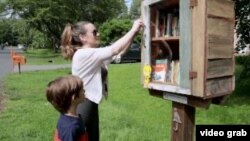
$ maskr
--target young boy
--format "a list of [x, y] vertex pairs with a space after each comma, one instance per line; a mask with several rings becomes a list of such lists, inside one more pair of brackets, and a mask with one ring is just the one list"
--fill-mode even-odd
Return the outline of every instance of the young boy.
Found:
[[61, 113], [57, 124], [57, 128], [54, 137], [54, 141], [88, 141], [87, 134], [85, 131], [85, 126], [83, 122], [76, 112], [77, 105], [82, 102], [85, 98], [82, 80], [78, 77], [77, 76], [69, 75], [70, 76], [61, 77], [57, 78], [54, 80], [48, 83], [48, 86], [46, 91], [46, 95], [47, 99], [54, 107], [57, 110]]

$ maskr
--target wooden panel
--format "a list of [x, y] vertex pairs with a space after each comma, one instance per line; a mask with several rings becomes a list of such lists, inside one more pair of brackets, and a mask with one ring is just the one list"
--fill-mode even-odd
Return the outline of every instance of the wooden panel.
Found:
[[220, 36], [211, 36], [210, 34], [208, 41], [209, 39], [208, 46], [208, 59], [226, 58], [232, 58], [233, 54], [233, 44], [231, 39], [227, 38], [223, 38]]
[[234, 33], [233, 30], [234, 26], [234, 22], [225, 20], [223, 19], [218, 18], [214, 18], [210, 17], [212, 18], [208, 18], [207, 22], [208, 34], [221, 36], [223, 37], [227, 37], [230, 36], [231, 38], [231, 34]]
[[151, 81], [147, 87], [147, 88], [157, 90], [169, 92], [175, 93], [182, 94], [190, 95], [191, 94], [190, 89], [180, 88], [182, 87], [172, 85], [168, 85], [164, 83], [152, 83]]
[[233, 90], [233, 77], [224, 77], [226, 78], [222, 78], [207, 80], [206, 87], [206, 96], [209, 97], [215, 97], [221, 95], [230, 94]]
[[189, 78], [189, 72], [191, 69], [191, 55], [192, 57], [191, 49], [192, 51], [191, 46], [192, 24], [191, 19], [192, 19], [191, 15], [191, 11], [189, 5], [189, 1], [187, 0], [180, 0], [180, 41], [180, 82], [180, 87], [185, 88], [191, 89], [191, 82]]
[[[151, 65], [150, 56], [151, 52], [150, 41], [151, 36], [150, 35], [150, 16], [151, 18], [150, 14], [150, 10], [149, 6], [145, 5], [143, 1], [142, 3], [141, 9], [142, 13], [143, 21], [145, 25], [145, 26], [142, 37], [142, 51], [141, 49], [142, 56], [142, 60], [141, 64], [142, 70], [142, 75], [141, 79], [143, 82], [143, 84], [145, 79], [144, 72], [144, 67], [147, 65]], [[145, 83], [144, 85], [146, 85]]]
[[234, 24], [233, 22], [222, 19], [216, 18], [208, 18], [207, 23], [208, 42], [208, 59], [219, 58], [232, 58], [233, 54], [233, 45], [234, 37], [233, 39], [234, 31]]
[[[234, 2], [227, 0], [208, 0], [207, 3], [207, 60], [207, 71], [205, 75], [209, 78], [217, 78], [215, 79], [208, 79], [206, 83], [206, 92], [205, 97], [207, 98], [212, 97], [216, 97], [228, 94], [232, 92], [234, 88], [234, 58], [233, 54], [234, 28]], [[227, 77], [221, 77], [223, 76], [229, 76]]]
[[233, 75], [234, 73], [234, 69], [233, 60], [231, 59], [218, 59], [216, 60], [209, 60], [207, 66], [207, 78], [212, 78], [226, 76]]
[[[149, 65], [151, 64], [150, 61], [151, 63], [150, 58], [151, 50], [150, 43], [151, 39], [149, 38], [151, 38], [150, 33], [150, 28], [144, 28], [143, 36], [144, 42], [144, 46], [143, 51], [144, 57], [143, 62], [144, 64], [142, 65]], [[145, 25], [145, 27], [150, 27], [150, 18], [151, 18], [150, 14], [150, 10], [149, 6], [145, 5], [144, 1], [142, 4], [143, 4], [142, 8], [143, 16], [143, 21]]]
[[155, 41], [166, 41], [171, 42], [172, 41], [176, 42], [179, 41], [179, 37], [157, 37], [159, 38], [153, 37], [152, 39], [153, 43]]
[[[208, 13], [208, 15], [212, 15], [220, 17], [223, 17], [229, 19], [234, 20], [234, 2], [230, 0], [207, 0], [208, 5], [207, 9]], [[199, 0], [198, 2], [200, 2]]]
[[[146, 38], [144, 34], [145, 28], [143, 28], [143, 33], [141, 37], [141, 78], [140, 80], [141, 84], [144, 84], [144, 75], [143, 70], [145, 62], [145, 50], [146, 46], [145, 44]], [[141, 14], [143, 22], [145, 23], [146, 16], [148, 16], [148, 15], [145, 10], [144, 8], [145, 6], [142, 0], [141, 4], [141, 8], [140, 6], [141, 10]]]
[[[196, 97], [188, 95], [182, 95], [174, 93], [160, 91], [158, 90], [149, 89], [149, 94], [152, 96], [159, 97], [157, 98], [162, 98], [166, 100], [170, 100], [171, 101], [180, 103], [188, 105], [194, 107], [196, 107], [208, 109], [211, 104], [211, 103], [213, 99], [206, 99], [198, 97]], [[222, 98], [218, 98], [219, 99], [216, 99], [217, 104]]]
[[160, 8], [172, 7], [178, 5], [179, 4], [179, 0], [144, 0], [145, 5], [152, 6], [150, 5], [154, 5]]
[[179, 1], [181, 0], [165, 0], [161, 3], [160, 4], [166, 7], [172, 7], [179, 6]]
[[164, 0], [144, 0], [144, 5], [147, 6], [157, 3], [162, 1]]
[[192, 80], [192, 95], [202, 97], [204, 94], [204, 76], [205, 58], [205, 47], [206, 21], [206, 1], [202, 0], [200, 0], [199, 2], [198, 0], [198, 5], [192, 8], [192, 54], [192, 66], [191, 71], [196, 72], [197, 72], [197, 78], [193, 79]]

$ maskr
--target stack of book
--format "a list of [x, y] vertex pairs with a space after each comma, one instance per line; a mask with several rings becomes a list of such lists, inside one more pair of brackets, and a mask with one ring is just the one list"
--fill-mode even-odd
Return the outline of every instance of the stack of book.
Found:
[[179, 60], [174, 60], [170, 62], [169, 63], [168, 59], [157, 59], [153, 65], [152, 66], [152, 82], [159, 82], [166, 83], [170, 83], [174, 85], [179, 85], [180, 79], [179, 81], [180, 76], [179, 65]]
[[162, 12], [158, 10], [156, 11], [155, 26], [155, 37], [174, 37], [179, 36], [179, 20], [178, 11], [174, 10], [173, 12]]

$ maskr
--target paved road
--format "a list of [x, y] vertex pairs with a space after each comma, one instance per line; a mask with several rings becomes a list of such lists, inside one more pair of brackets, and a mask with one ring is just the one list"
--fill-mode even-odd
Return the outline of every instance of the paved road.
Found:
[[[6, 48], [2, 50], [0, 48], [0, 111], [2, 110], [3, 106], [2, 102], [1, 102], [4, 98], [2, 94], [2, 83], [3, 79], [7, 74], [12, 73], [17, 73], [19, 72], [18, 67], [19, 66], [15, 66], [13, 69], [12, 62], [10, 55], [10, 48]], [[61, 65], [22, 65], [21, 68], [21, 72], [27, 71], [31, 71], [48, 70], [64, 68], [68, 68], [72, 65], [68, 64], [65, 64]], [[12, 48], [12, 50], [19, 54], [23, 54], [22, 50], [21, 50], [17, 48]]]
[[[17, 64], [13, 69], [12, 62], [10, 56], [10, 49], [8, 48], [3, 49], [5, 50], [0, 50], [0, 81], [2, 80], [4, 76], [5, 76], [9, 73], [17, 73], [19, 72]], [[70, 66], [70, 64], [66, 64], [56, 65], [50, 64], [52, 65], [22, 65], [21, 68], [21, 72], [30, 71], [48, 70], [58, 69], [63, 68], [69, 68]], [[14, 48], [12, 49], [19, 54], [21, 54], [23, 53], [20, 49]]]
[[10, 56], [10, 49], [6, 48], [2, 50], [0, 48], [0, 112], [3, 107], [2, 102], [1, 102], [3, 98], [2, 93], [3, 92], [2, 89], [2, 83], [4, 76], [5, 76], [12, 71], [12, 62]]
[[[21, 68], [21, 72], [30, 71], [34, 71], [47, 70], [51, 70], [63, 68], [68, 68], [72, 65], [68, 64], [63, 64], [59, 65], [22, 65]], [[17, 73], [18, 71], [19, 73], [18, 67], [19, 66], [15, 66], [13, 72]]]
[[[10, 49], [8, 48], [4, 48], [6, 49], [0, 50], [0, 80], [2, 80], [5, 75], [12, 71], [12, 62], [10, 56]], [[15, 50], [17, 50], [16, 48]]]

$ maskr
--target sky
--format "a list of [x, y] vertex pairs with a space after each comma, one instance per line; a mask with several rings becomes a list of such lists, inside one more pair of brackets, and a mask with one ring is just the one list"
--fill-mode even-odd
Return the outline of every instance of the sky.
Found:
[[125, 3], [128, 8], [129, 10], [132, 3], [133, 0], [125, 0]]

